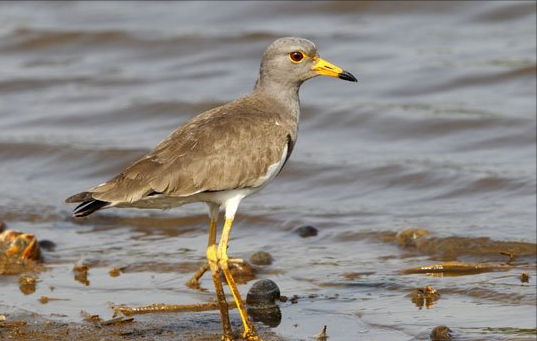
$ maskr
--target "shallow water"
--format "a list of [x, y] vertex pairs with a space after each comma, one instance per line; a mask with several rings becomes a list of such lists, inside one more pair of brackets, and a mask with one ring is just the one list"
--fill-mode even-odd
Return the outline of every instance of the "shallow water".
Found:
[[[291, 159], [276, 181], [259, 194], [242, 202], [232, 235], [229, 254], [244, 258], [261, 249], [273, 255], [274, 263], [261, 269], [257, 277], [274, 279], [285, 296], [299, 295], [297, 304], [281, 304], [282, 322], [271, 330], [287, 340], [306, 340], [327, 324], [330, 340], [425, 340], [436, 325], [448, 325], [459, 340], [535, 340], [536, 290], [536, 2], [361, 2], [208, 2], [0, 2], [0, 219], [10, 227], [58, 244], [54, 250], [42, 252], [48, 271], [40, 273], [35, 294], [20, 293], [16, 276], [0, 276], [0, 314], [28, 311], [63, 321], [81, 322], [80, 309], [111, 317], [109, 304], [202, 303], [213, 299], [210, 275], [202, 280], [203, 293], [183, 285], [203, 261], [208, 227], [205, 206], [198, 204], [168, 211], [108, 210], [78, 221], [69, 217], [72, 208], [62, 202], [69, 195], [105, 181], [154, 146], [175, 127], [196, 114], [250, 92], [256, 77], [260, 57], [267, 45], [279, 36], [303, 36], [316, 42], [322, 57], [352, 72], [359, 80], [358, 85], [327, 78], [310, 80], [301, 89], [302, 114], [300, 135]], [[503, 265], [509, 258], [498, 254], [506, 247], [519, 254], [512, 270], [461, 276], [402, 275], [400, 270], [450, 260]], [[423, 247], [398, 247], [394, 234], [409, 227], [432, 231]], [[415, 288], [431, 285], [442, 295], [430, 308], [418, 308], [406, 295]], [[72, 264], [82, 259], [90, 265], [88, 286], [73, 279]], [[314, 225], [319, 235], [303, 239], [292, 231], [303, 225]], [[109, 276], [110, 268], [128, 266], [118, 278]], [[41, 295], [69, 299], [40, 304]], [[524, 285], [517, 276], [528, 271], [531, 281]], [[199, 315], [213, 321], [217, 312]], [[252, 282], [239, 286], [245, 295]], [[530, 243], [515, 247], [507, 242]]]

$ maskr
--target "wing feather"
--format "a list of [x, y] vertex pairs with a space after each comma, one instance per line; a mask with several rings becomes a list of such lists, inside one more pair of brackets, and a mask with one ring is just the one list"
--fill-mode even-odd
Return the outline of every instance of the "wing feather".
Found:
[[249, 97], [245, 97], [199, 115], [188, 121], [173, 132], [148, 154], [128, 167], [121, 173], [112, 179], [89, 190], [94, 199], [116, 203], [135, 202], [150, 194], [161, 193], [170, 196], [181, 197], [204, 191], [217, 191], [250, 187], [254, 185], [258, 179], [267, 173], [269, 166], [279, 162], [284, 149], [288, 144], [290, 136], [294, 142], [297, 131], [297, 123], [295, 117], [273, 103]]

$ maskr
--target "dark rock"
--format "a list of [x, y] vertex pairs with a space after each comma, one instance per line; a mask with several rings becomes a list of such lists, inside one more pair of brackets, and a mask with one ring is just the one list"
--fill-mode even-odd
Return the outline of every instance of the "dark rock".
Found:
[[248, 293], [246, 299], [246, 303], [251, 306], [275, 306], [275, 300], [279, 299], [280, 295], [280, 289], [274, 281], [268, 279], [260, 280], [253, 284]]
[[297, 228], [294, 232], [298, 234], [300, 237], [305, 238], [316, 236], [318, 233], [318, 229], [313, 226], [309, 225], [305, 225]]

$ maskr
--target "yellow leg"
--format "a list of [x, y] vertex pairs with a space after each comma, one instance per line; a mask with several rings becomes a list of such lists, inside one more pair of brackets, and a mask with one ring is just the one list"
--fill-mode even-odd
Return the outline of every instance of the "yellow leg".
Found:
[[218, 246], [217, 257], [219, 261], [219, 264], [225, 276], [240, 314], [244, 327], [244, 331], [243, 338], [249, 341], [262, 341], [257, 335], [253, 325], [249, 319], [243, 302], [234, 280], [229, 269], [228, 262], [227, 247], [233, 219], [226, 218], [219, 245]]
[[208, 246], [206, 251], [206, 255], [212, 275], [214, 284], [216, 291], [218, 304], [221, 316], [223, 331], [222, 341], [234, 341], [232, 334], [232, 330], [229, 319], [228, 308], [224, 293], [219, 271], [216, 243], [216, 238], [217, 220], [212, 218], [211, 219], [208, 242]]

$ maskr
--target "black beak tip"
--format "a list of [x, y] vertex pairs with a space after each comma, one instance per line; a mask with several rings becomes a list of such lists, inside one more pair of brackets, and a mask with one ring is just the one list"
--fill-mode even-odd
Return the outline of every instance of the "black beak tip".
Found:
[[349, 81], [353, 82], [357, 82], [358, 81], [350, 72], [346, 71], [341, 71], [343, 72], [339, 73], [338, 78]]

